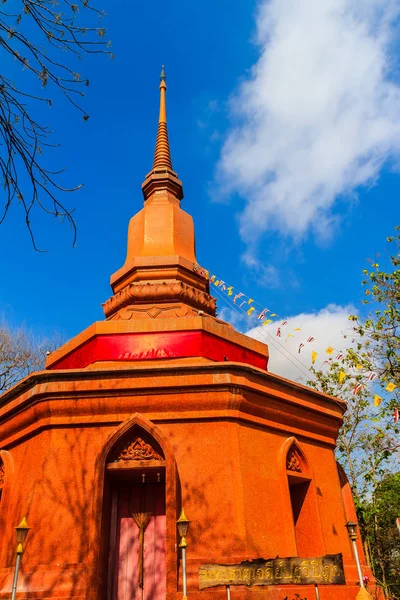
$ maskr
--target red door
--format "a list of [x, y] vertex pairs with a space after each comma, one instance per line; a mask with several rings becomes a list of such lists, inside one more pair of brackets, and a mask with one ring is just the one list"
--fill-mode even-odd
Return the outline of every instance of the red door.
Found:
[[[165, 600], [166, 592], [165, 535], [165, 495], [163, 483], [136, 483], [129, 486], [120, 486], [115, 496], [117, 504], [116, 517], [116, 536], [113, 584], [112, 600]], [[143, 530], [141, 539], [139, 523]], [[140, 568], [141, 554], [143, 563], [142, 569]]]

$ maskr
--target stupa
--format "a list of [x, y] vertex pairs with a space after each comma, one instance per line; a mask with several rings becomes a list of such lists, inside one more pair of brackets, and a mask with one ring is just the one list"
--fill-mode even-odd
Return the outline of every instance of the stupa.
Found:
[[[195, 600], [223, 599], [230, 594], [238, 599], [302, 600], [354, 600], [361, 587], [346, 523], [356, 518], [349, 485], [343, 473], [339, 474], [333, 451], [346, 405], [341, 401], [268, 372], [268, 346], [242, 334], [218, 318], [207, 272], [196, 260], [193, 219], [182, 210], [183, 186], [172, 166], [166, 120], [166, 76], [162, 70], [160, 88], [160, 110], [154, 163], [142, 186], [145, 206], [130, 220], [126, 262], [111, 278], [112, 296], [104, 304], [105, 321], [96, 322], [48, 357], [45, 370], [31, 375], [0, 397], [0, 598], [10, 598], [15, 564], [15, 527], [25, 515], [31, 529], [25, 541], [17, 587], [17, 599], [180, 600], [185, 595]], [[175, 525], [183, 509], [190, 522], [184, 545]], [[358, 538], [363, 573], [372, 579]], [[187, 574], [183, 568], [182, 556], [186, 558]]]

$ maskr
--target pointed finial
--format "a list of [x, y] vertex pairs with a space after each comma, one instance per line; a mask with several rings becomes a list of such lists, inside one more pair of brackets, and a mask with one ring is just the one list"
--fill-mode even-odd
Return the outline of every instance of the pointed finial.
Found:
[[164, 65], [162, 65], [160, 77], [160, 81], [166, 81], [166, 77]]
[[158, 129], [155, 152], [154, 156], [153, 169], [157, 168], [172, 169], [172, 164], [170, 152], [167, 128], [166, 109], [166, 78], [164, 66], [163, 64], [160, 77], [160, 101], [159, 122]]

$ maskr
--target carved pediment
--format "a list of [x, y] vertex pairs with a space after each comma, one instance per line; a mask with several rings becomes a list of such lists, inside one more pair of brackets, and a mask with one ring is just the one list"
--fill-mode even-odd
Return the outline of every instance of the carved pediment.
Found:
[[5, 467], [3, 462], [0, 462], [0, 487], [1, 489], [4, 485], [5, 475]]
[[137, 437], [132, 441], [120, 452], [118, 454], [116, 458], [117, 461], [130, 461], [135, 460], [139, 461], [158, 460], [164, 460], [162, 456], [155, 449], [151, 444], [147, 442], [141, 437]]
[[297, 451], [295, 447], [291, 447], [287, 455], [286, 465], [286, 469], [289, 471], [301, 473], [302, 471], [301, 460]]

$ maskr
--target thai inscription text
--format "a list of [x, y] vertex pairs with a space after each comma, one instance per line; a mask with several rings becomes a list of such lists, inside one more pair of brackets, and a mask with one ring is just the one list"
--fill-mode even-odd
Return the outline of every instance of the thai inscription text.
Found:
[[243, 562], [238, 565], [206, 565], [199, 568], [199, 589], [223, 585], [244, 585], [248, 586], [259, 585], [302, 584], [345, 584], [342, 558], [340, 554], [305, 559], [296, 557], [268, 559], [258, 559], [253, 561]]

